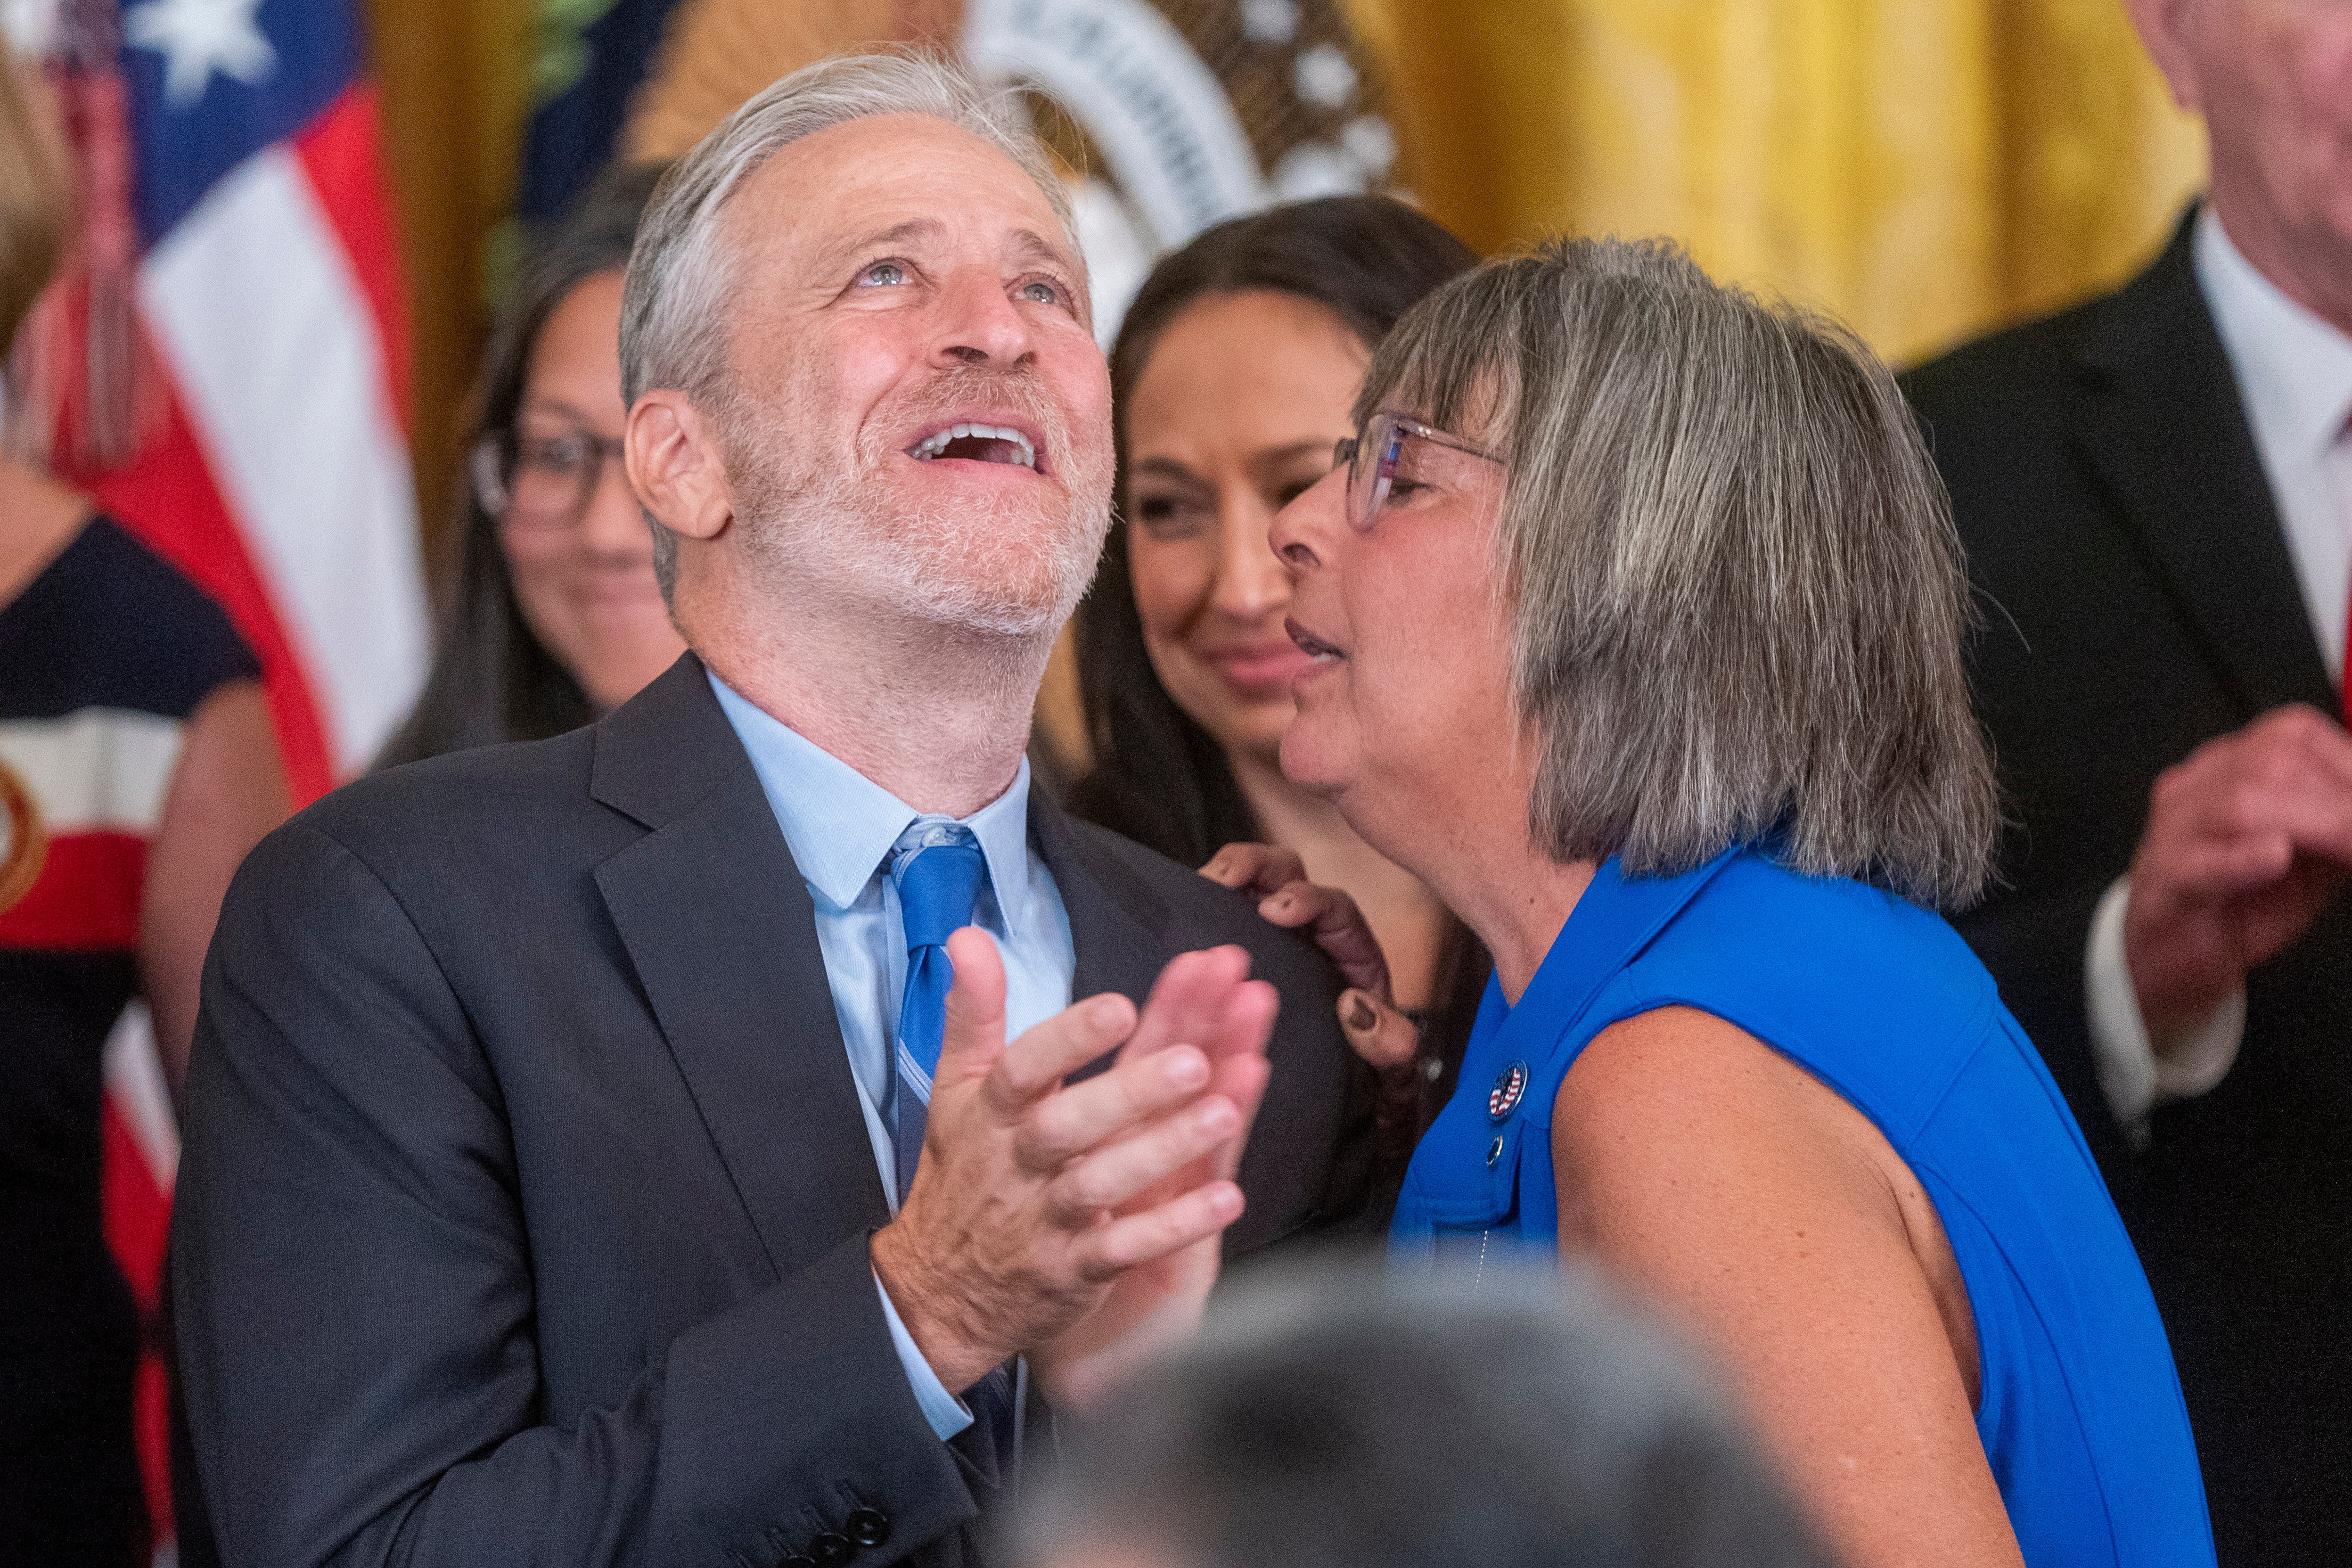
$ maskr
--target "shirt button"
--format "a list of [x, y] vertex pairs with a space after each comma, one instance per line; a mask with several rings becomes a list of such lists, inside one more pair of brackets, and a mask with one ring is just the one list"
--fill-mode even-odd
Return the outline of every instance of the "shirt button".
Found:
[[883, 1545], [889, 1537], [889, 1521], [882, 1512], [871, 1509], [859, 1509], [850, 1513], [845, 1522], [845, 1534], [860, 1547], [871, 1549]]
[[1492, 1141], [1486, 1153], [1486, 1164], [1490, 1167], [1497, 1163], [1504, 1150], [1505, 1141], [1504, 1136], [1496, 1135]]
[[841, 1568], [855, 1556], [856, 1549], [847, 1538], [831, 1531], [824, 1531], [815, 1536], [809, 1544], [809, 1555], [813, 1557], [818, 1568]]

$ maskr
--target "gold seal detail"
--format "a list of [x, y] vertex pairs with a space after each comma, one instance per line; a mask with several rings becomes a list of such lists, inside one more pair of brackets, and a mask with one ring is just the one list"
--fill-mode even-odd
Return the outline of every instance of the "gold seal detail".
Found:
[[46, 858], [47, 840], [37, 802], [24, 780], [0, 758], [0, 808], [5, 808], [6, 832], [4, 851], [0, 851], [0, 913], [8, 910], [23, 898], [37, 880]]

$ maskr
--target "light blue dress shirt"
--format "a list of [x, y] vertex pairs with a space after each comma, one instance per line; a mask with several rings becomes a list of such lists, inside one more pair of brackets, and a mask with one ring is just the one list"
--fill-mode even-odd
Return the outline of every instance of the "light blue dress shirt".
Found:
[[[887, 876], [890, 848], [920, 813], [730, 688], [714, 674], [709, 681], [724, 715], [745, 748], [814, 904], [816, 930], [837, 1018], [884, 1192], [894, 1214], [897, 1207], [895, 1146], [886, 1110], [891, 1103], [896, 1030], [908, 958], [895, 884]], [[1048, 867], [1029, 850], [1026, 815], [1031, 772], [1024, 758], [1005, 793], [962, 821], [977, 838], [987, 871], [971, 921], [994, 937], [1007, 974], [1006, 1024], [1008, 1040], [1068, 1007], [1073, 996], [1075, 952], [1066, 913]], [[943, 1441], [971, 1425], [971, 1414], [940, 1381], [908, 1333], [877, 1278], [877, 1286], [895, 1345], [926, 1417]]]

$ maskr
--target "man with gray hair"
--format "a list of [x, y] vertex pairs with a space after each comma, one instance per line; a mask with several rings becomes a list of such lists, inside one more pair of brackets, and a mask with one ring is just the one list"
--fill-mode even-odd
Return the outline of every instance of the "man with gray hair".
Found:
[[1330, 1022], [1338, 983], [1318, 957], [1221, 887], [1061, 814], [1031, 789], [1023, 745], [1048, 647], [1085, 587], [1107, 525], [1111, 468], [1108, 381], [1060, 190], [1034, 142], [982, 89], [933, 59], [885, 57], [821, 62], [747, 103], [664, 180], [630, 263], [622, 330], [628, 473], [655, 528], [662, 585], [690, 653], [636, 699], [573, 735], [403, 768], [337, 792], [264, 843], [238, 876], [212, 955], [191, 1082], [173, 1258], [196, 1470], [227, 1561], [242, 1564], [704, 1562], [738, 1568], [978, 1561], [974, 1520], [1017, 1483], [1024, 1442], [1196, 1316], [1221, 1255], [1350, 1218], [1364, 1201], [1365, 1082]]

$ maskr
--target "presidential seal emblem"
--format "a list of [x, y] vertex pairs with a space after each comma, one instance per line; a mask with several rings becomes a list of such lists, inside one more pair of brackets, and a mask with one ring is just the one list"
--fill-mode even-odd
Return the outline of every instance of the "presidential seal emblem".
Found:
[[1525, 1062], [1515, 1061], [1508, 1064], [1498, 1075], [1488, 1099], [1489, 1118], [1498, 1123], [1507, 1118], [1519, 1105], [1528, 1081], [1528, 1068]]
[[[1088, 267], [1096, 327], [1106, 348], [1154, 260], [1214, 223], [1282, 201], [1388, 188], [1399, 153], [1376, 61], [1350, 25], [1345, 0], [677, 0], [623, 136], [622, 156], [634, 162], [676, 158], [769, 82], [828, 54], [888, 42], [957, 51], [980, 77], [1016, 93], [1069, 185], [1076, 230]], [[541, 67], [562, 91], [587, 68], [586, 26], [614, 0], [570, 0], [552, 9], [578, 15], [549, 22], [551, 50]]]
[[1034, 125], [1069, 177], [1078, 237], [1087, 260], [1097, 329], [1106, 347], [1155, 259], [1214, 223], [1279, 202], [1384, 188], [1398, 152], [1372, 58], [1351, 32], [1341, 0], [967, 0], [962, 40], [966, 57], [981, 75], [1024, 92]]

